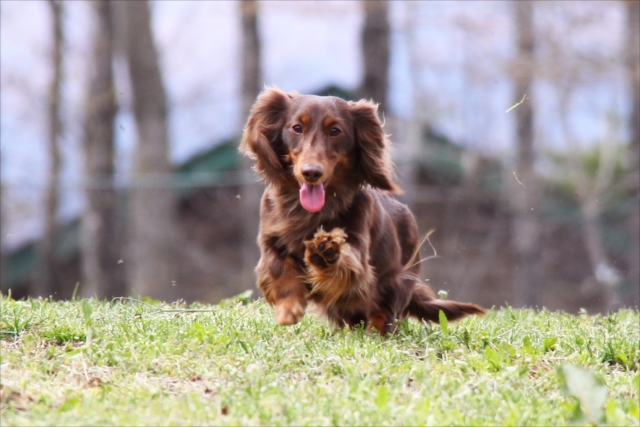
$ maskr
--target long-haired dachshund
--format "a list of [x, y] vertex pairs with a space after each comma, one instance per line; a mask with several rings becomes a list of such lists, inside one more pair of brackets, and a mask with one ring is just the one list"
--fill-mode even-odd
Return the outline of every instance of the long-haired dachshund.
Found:
[[394, 181], [394, 174], [388, 151], [389, 142], [377, 115], [377, 105], [368, 101], [348, 102], [339, 98], [287, 93], [273, 87], [264, 89], [253, 106], [244, 131], [240, 151], [255, 160], [255, 169], [266, 185], [260, 208], [260, 226], [258, 241], [261, 257], [256, 269], [258, 285], [268, 303], [275, 306], [275, 320], [280, 325], [293, 325], [302, 318], [309, 301], [314, 302], [333, 323], [354, 328], [363, 321], [369, 331], [373, 328], [383, 335], [394, 331], [397, 321], [409, 316], [438, 323], [440, 310], [452, 321], [470, 314], [485, 314], [485, 309], [472, 304], [436, 299], [432, 290], [419, 282], [421, 264], [413, 262], [419, 248], [417, 224], [410, 210], [392, 196], [401, 191]]

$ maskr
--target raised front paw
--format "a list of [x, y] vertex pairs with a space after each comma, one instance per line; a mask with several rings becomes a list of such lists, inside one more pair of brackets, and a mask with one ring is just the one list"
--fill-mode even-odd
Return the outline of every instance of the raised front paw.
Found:
[[347, 236], [343, 229], [339, 228], [334, 228], [331, 232], [327, 232], [320, 228], [315, 234], [313, 239], [304, 242], [306, 247], [305, 256], [305, 260], [308, 265], [314, 265], [322, 268], [326, 268], [331, 265], [335, 264], [339, 258], [342, 245], [345, 243]]

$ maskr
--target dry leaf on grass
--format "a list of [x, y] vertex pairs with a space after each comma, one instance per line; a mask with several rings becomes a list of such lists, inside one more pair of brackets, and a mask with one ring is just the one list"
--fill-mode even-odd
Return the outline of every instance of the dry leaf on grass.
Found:
[[17, 410], [26, 410], [29, 404], [33, 402], [33, 400], [30, 396], [22, 394], [4, 385], [0, 385], [0, 404], [7, 407], [11, 406]]

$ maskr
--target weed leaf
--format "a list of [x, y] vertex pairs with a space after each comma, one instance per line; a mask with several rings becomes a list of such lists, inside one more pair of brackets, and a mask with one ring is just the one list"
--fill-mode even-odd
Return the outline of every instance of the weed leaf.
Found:
[[563, 386], [563, 393], [576, 399], [579, 405], [576, 408], [572, 421], [579, 423], [583, 423], [587, 422], [596, 425], [604, 423], [605, 419], [604, 405], [607, 397], [607, 389], [603, 382], [599, 379], [591, 372], [582, 368], [568, 364], [564, 364], [558, 371], [559, 376]]
[[443, 334], [448, 334], [448, 320], [446, 316], [442, 310], [439, 310], [439, 323], [440, 323]]
[[389, 393], [388, 389], [384, 386], [380, 386], [377, 391], [377, 395], [375, 399], [375, 402], [379, 410], [384, 410], [386, 407], [389, 401]]
[[246, 305], [250, 303], [253, 290], [248, 290], [229, 298], [223, 299], [220, 303], [220, 307], [230, 307], [234, 306], [238, 304]]
[[93, 308], [89, 301], [90, 300], [84, 299], [82, 302], [82, 310], [85, 322], [88, 323], [90, 320], [92, 316], [93, 312]]
[[485, 351], [484, 355], [486, 360], [488, 360], [495, 369], [500, 369], [502, 365], [502, 358], [500, 354], [493, 348], [489, 346], [485, 348]]
[[630, 403], [628, 413], [630, 416], [638, 420], [640, 420], [640, 406], [637, 401], [634, 398]]
[[548, 338], [543, 341], [544, 351], [545, 353], [549, 351], [550, 350], [554, 350], [558, 339], [557, 337], [551, 337], [553, 338]]

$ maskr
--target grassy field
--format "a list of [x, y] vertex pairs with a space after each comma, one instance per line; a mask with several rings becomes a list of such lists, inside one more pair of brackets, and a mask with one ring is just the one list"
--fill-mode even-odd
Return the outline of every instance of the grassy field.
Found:
[[[228, 300], [217, 306], [125, 302], [103, 302], [92, 300], [56, 302], [45, 300], [16, 301], [2, 296], [0, 321], [1, 425], [273, 425], [565, 425], [573, 422], [616, 425], [639, 425], [640, 314], [636, 311], [623, 311], [607, 316], [504, 309], [492, 311], [483, 319], [471, 318], [455, 324], [426, 326], [412, 320], [402, 323], [398, 334], [385, 339], [359, 331], [337, 330], [311, 314], [295, 327], [281, 328], [274, 325], [271, 309], [263, 301]], [[171, 311], [185, 308], [205, 310], [200, 312]]]

